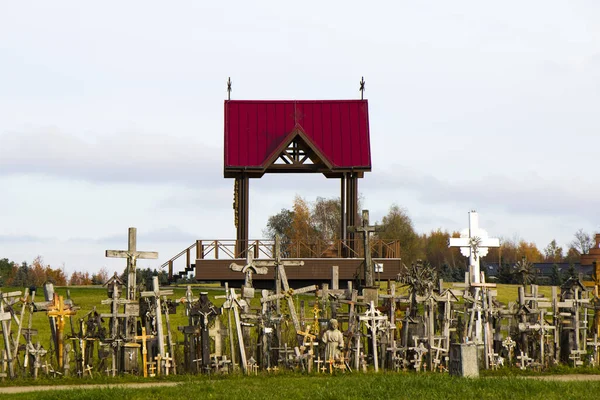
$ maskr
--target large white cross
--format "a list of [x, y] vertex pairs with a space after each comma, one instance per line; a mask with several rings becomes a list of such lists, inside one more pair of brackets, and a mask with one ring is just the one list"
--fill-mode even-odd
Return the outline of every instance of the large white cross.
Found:
[[478, 215], [476, 211], [471, 211], [469, 214], [469, 227], [461, 231], [461, 238], [449, 238], [449, 247], [460, 247], [461, 252], [465, 257], [469, 257], [469, 263], [470, 279], [471, 283], [480, 283], [480, 258], [487, 255], [489, 247], [500, 247], [499, 238], [489, 238], [487, 232], [479, 227], [478, 220]]

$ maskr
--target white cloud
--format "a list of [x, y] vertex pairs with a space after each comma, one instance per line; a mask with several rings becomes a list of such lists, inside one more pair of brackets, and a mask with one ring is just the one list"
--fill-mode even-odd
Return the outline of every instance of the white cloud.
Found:
[[6, 132], [0, 135], [0, 175], [19, 175], [34, 174], [100, 183], [124, 183], [147, 184], [179, 183], [192, 184], [197, 183], [201, 180], [216, 182], [222, 181], [218, 165], [222, 163], [221, 156], [222, 150], [193, 139], [184, 139], [163, 134], [126, 133], [110, 135], [90, 135], [91, 140], [60, 132], [54, 128], [27, 132]]

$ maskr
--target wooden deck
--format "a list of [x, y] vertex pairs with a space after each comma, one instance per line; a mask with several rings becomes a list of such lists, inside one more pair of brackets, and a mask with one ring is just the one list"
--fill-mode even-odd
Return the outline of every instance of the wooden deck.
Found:
[[[350, 280], [355, 280], [357, 276], [363, 278], [362, 266], [365, 260], [361, 258], [303, 258], [304, 265], [296, 267], [286, 267], [286, 273], [291, 286], [296, 287], [309, 283], [325, 283], [330, 281], [332, 276], [331, 267], [337, 265], [339, 269], [339, 280], [341, 285]], [[244, 274], [230, 270], [229, 265], [233, 262], [240, 265], [245, 265], [246, 259], [197, 259], [195, 266], [195, 279], [199, 281], [212, 281], [229, 282], [233, 284], [243, 282]], [[379, 259], [375, 258], [375, 262], [383, 264], [383, 273], [375, 273], [375, 280], [382, 280], [395, 279], [400, 271], [401, 262], [399, 258], [392, 258]], [[274, 279], [274, 268], [269, 268], [269, 273], [265, 275], [253, 275], [254, 287], [270, 287]], [[285, 259], [289, 260], [301, 260], [299, 259]]]

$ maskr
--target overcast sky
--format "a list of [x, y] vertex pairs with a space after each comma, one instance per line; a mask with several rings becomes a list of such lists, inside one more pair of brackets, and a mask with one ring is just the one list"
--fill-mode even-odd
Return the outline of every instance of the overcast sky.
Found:
[[[0, 1], [0, 258], [30, 262], [39, 254], [50, 264], [72, 270], [123, 269], [124, 261], [104, 259], [104, 250], [126, 248], [128, 226], [138, 227], [138, 250], [159, 251], [160, 261], [141, 262], [142, 266], [157, 266], [198, 239], [235, 238], [232, 207], [233, 180], [223, 178], [223, 108], [227, 77], [232, 76], [234, 99], [359, 99], [358, 82], [364, 75], [369, 103], [373, 168], [358, 185], [373, 220], [380, 220], [393, 202], [407, 209], [418, 232], [464, 229], [468, 222], [468, 211], [475, 208], [490, 236], [526, 239], [543, 248], [554, 238], [565, 247], [579, 228], [592, 233], [600, 228], [598, 170], [600, 159], [600, 4], [596, 1], [481, 1], [299, 2], [197, 1], [149, 2]], [[315, 175], [269, 176], [250, 182], [250, 237], [259, 238], [269, 216], [291, 205], [296, 193], [308, 200], [339, 195], [339, 182]]]

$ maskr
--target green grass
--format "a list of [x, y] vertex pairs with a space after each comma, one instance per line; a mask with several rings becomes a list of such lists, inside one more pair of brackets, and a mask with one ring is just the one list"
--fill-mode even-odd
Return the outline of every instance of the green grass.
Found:
[[208, 377], [204, 376], [191, 378], [175, 387], [160, 387], [128, 389], [124, 388], [82, 389], [3, 395], [3, 398], [35, 400], [40, 399], [137, 399], [144, 400], [160, 398], [197, 399], [242, 399], [246, 400], [259, 399], [372, 399], [513, 399], [518, 398], [529, 399], [560, 400], [588, 398], [600, 390], [600, 382], [552, 382], [521, 378], [483, 378], [475, 380], [432, 374], [408, 374], [404, 373], [390, 374], [372, 374], [313, 375], [289, 374], [251, 376]]
[[[107, 293], [104, 287], [56, 287], [57, 294], [65, 296], [69, 289], [71, 298], [79, 309], [76, 316], [72, 318], [75, 332], [79, 333], [79, 319], [94, 308], [101, 313], [110, 313], [109, 305], [102, 305], [101, 301], [107, 298]], [[188, 324], [184, 305], [180, 305], [177, 309], [177, 313], [169, 316], [171, 325], [171, 329], [175, 342], [178, 346], [177, 358], [181, 364], [183, 357], [183, 334], [177, 330], [177, 326], [184, 326]], [[48, 318], [45, 312], [35, 312], [32, 317], [32, 327], [38, 330], [38, 335], [32, 340], [39, 340], [45, 349], [50, 349], [50, 331]], [[204, 286], [193, 285], [194, 296], [198, 296], [200, 291], [207, 291], [212, 302], [217, 306], [221, 306], [225, 299], [215, 299], [215, 296], [224, 295], [224, 289], [214, 285]], [[517, 299], [518, 285], [498, 285], [498, 299], [506, 304]], [[305, 319], [312, 319], [313, 315], [311, 303], [315, 300], [314, 296], [302, 295], [294, 299], [297, 307], [302, 299], [305, 303]], [[170, 299], [177, 299], [185, 296], [186, 286], [170, 287], [174, 292]], [[65, 329], [65, 343], [71, 342], [73, 347], [78, 345], [67, 338], [71, 336], [71, 323], [67, 321]], [[288, 330], [289, 335], [284, 332], [285, 337], [294, 338], [293, 325], [289, 323], [283, 327]], [[260, 308], [259, 293], [252, 301], [251, 306], [255, 310]], [[551, 287], [540, 287], [540, 293], [550, 297]], [[228, 338], [224, 337], [223, 349], [227, 354], [229, 347]], [[27, 327], [29, 314], [27, 310], [23, 322], [23, 328]], [[220, 316], [223, 328], [227, 326], [227, 319], [225, 315]], [[36, 302], [43, 301], [43, 290], [36, 297]], [[388, 283], [381, 283], [381, 293], [385, 292]], [[5, 292], [22, 289], [8, 288], [1, 288]], [[282, 310], [287, 310], [287, 303], [282, 301]], [[71, 369], [74, 373], [74, 356], [71, 357], [72, 367]], [[13, 384], [17, 381], [9, 381], [4, 384]], [[327, 313], [322, 313], [319, 318], [324, 318]], [[404, 289], [398, 288], [398, 292], [402, 293]], [[100, 371], [93, 371], [97, 377]], [[108, 327], [108, 320], [103, 323]], [[16, 328], [13, 323], [13, 333]], [[1, 349], [4, 344], [0, 344]]]

